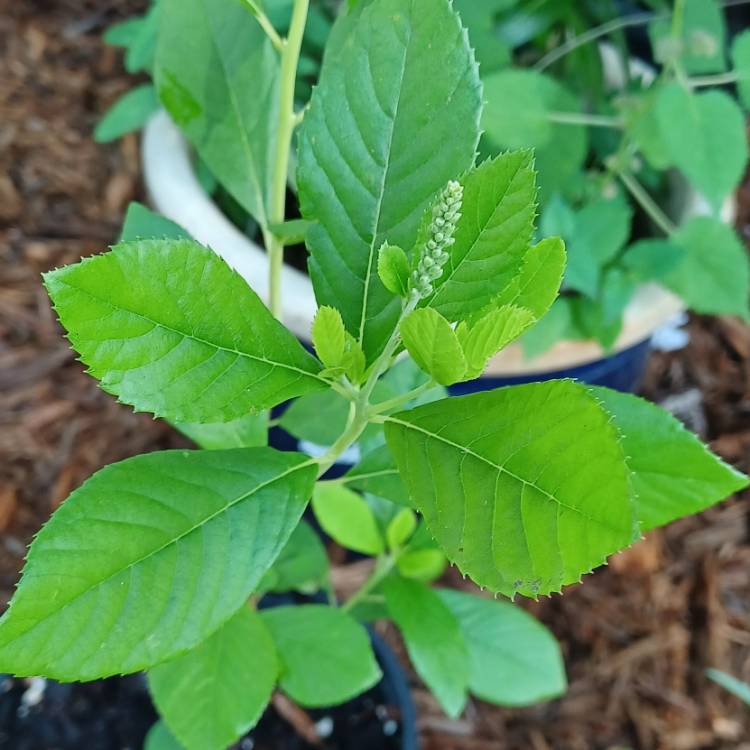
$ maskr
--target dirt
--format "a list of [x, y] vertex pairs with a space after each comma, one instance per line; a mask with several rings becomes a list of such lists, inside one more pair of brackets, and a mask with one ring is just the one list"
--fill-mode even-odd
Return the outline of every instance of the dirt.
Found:
[[[68, 493], [102, 465], [147, 451], [187, 444], [167, 426], [120, 405], [98, 389], [74, 359], [50, 310], [39, 273], [104, 249], [116, 238], [126, 202], [142, 196], [136, 137], [130, 137], [115, 145], [97, 146], [90, 137], [98, 115], [131, 83], [122, 71], [120, 54], [101, 45], [101, 33], [108, 23], [144, 6], [139, 0], [0, 0], [0, 575], [0, 608], [11, 596], [29, 540]], [[529, 709], [503, 710], [473, 700], [459, 721], [447, 720], [414, 678], [424, 750], [611, 750], [629, 748], [641, 750], [750, 750], [750, 711], [705, 678], [704, 668], [713, 666], [750, 681], [750, 516], [746, 493], [703, 514], [654, 533], [563, 596], [525, 605], [549, 625], [562, 643], [571, 686], [564, 699]], [[685, 351], [653, 356], [643, 393], [658, 402], [665, 399], [729, 461], [750, 470], [750, 329], [736, 321], [693, 318], [689, 325], [691, 340]], [[739, 230], [750, 240], [750, 186], [744, 190]]]

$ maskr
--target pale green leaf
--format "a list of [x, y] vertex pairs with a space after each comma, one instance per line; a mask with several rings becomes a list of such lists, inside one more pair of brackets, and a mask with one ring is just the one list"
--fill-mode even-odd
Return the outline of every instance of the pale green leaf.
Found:
[[152, 240], [119, 244], [112, 251], [45, 274], [45, 283], [71, 342], [92, 375], [101, 380], [103, 388], [131, 406], [175, 421], [209, 423], [227, 421], [327, 386], [319, 375], [319, 364], [272, 315], [246, 282], [211, 251], [189, 240]]
[[339, 609], [321, 605], [277, 607], [260, 613], [273, 638], [282, 666], [280, 686], [293, 700], [305, 707], [324, 707], [342, 703], [369, 689], [381, 679], [381, 672], [374, 657], [368, 635], [364, 628]]
[[522, 343], [524, 354], [528, 359], [541, 355], [560, 340], [566, 338], [570, 331], [572, 324], [572, 308], [571, 301], [566, 297], [560, 297], [554, 303], [547, 314], [532, 328], [523, 336]]
[[378, 555], [384, 551], [384, 541], [379, 531], [375, 517], [362, 496], [337, 483], [329, 482], [318, 482], [313, 493], [312, 506], [316, 517], [323, 530], [339, 544], [351, 550], [365, 554]]
[[658, 407], [638, 397], [599, 387], [589, 389], [612, 416], [623, 437], [623, 447], [629, 458], [628, 465], [632, 473], [632, 480], [636, 498], [636, 511], [643, 531], [667, 524], [678, 518], [700, 512], [748, 485], [748, 478], [719, 459], [674, 417]]
[[104, 42], [109, 45], [126, 48], [133, 44], [141, 32], [146, 21], [145, 16], [134, 16], [123, 21], [115, 23], [108, 27], [103, 36]]
[[312, 341], [316, 354], [327, 368], [335, 368], [341, 365], [344, 357], [346, 340], [345, 336], [346, 332], [339, 311], [332, 307], [319, 307], [312, 325]]
[[144, 746], [144, 750], [186, 750], [173, 736], [163, 721], [159, 721], [151, 727], [145, 740]]
[[461, 218], [456, 229], [454, 245], [448, 249], [450, 257], [442, 276], [434, 282], [436, 292], [426, 303], [451, 321], [458, 321], [483, 308], [514, 279], [522, 265], [525, 253], [531, 240], [536, 206], [536, 189], [532, 154], [528, 150], [501, 155], [480, 165], [468, 173], [461, 181], [464, 189]]
[[413, 511], [407, 508], [402, 508], [395, 516], [388, 525], [386, 532], [386, 538], [389, 549], [394, 550], [403, 547], [411, 537], [417, 528], [417, 518]]
[[195, 649], [150, 671], [148, 677], [150, 691], [157, 709], [173, 734], [188, 750], [204, 750], [208, 748], [226, 748], [256, 724], [268, 704], [279, 673], [279, 666], [271, 636], [257, 613], [244, 606], [234, 616]]
[[352, 488], [379, 496], [399, 505], [410, 505], [408, 493], [401, 479], [390, 451], [386, 445], [382, 445], [366, 453], [362, 460], [345, 475], [344, 480]]
[[703, 93], [691, 93], [676, 83], [661, 90], [657, 104], [657, 116], [672, 161], [710, 202], [716, 210], [736, 186], [744, 173], [748, 156], [748, 148], [744, 117], [738, 105], [726, 93], [716, 90]]
[[278, 113], [279, 56], [259, 24], [240, 2], [213, 3], [208, 0], [162, 0], [155, 77], [161, 101], [217, 179], [261, 226], [266, 226]]
[[399, 247], [385, 243], [380, 249], [378, 256], [378, 273], [381, 281], [387, 290], [394, 294], [401, 296], [406, 296], [409, 284], [409, 262], [405, 252]]
[[732, 228], [717, 219], [706, 217], [699, 217], [690, 220], [672, 237], [672, 241], [683, 250], [682, 260], [665, 276], [665, 284], [683, 299], [696, 312], [707, 314], [723, 314], [738, 315], [746, 319], [750, 317], [748, 302], [750, 295], [750, 270], [746, 251]]
[[269, 226], [270, 231], [286, 246], [296, 245], [304, 243], [306, 235], [313, 223], [300, 219], [291, 219], [278, 224], [272, 222]]
[[154, 86], [150, 84], [143, 84], [131, 90], [118, 99], [105, 114], [96, 126], [94, 133], [94, 138], [99, 144], [115, 140], [126, 134], [141, 129], [158, 108], [158, 100]]
[[188, 233], [177, 224], [155, 212], [138, 202], [131, 202], [128, 207], [121, 232], [119, 242], [128, 242], [143, 239], [190, 239]]
[[412, 498], [431, 532], [450, 560], [479, 585], [510, 596], [518, 592], [531, 597], [556, 591], [604, 562], [607, 556], [629, 545], [634, 539], [635, 515], [630, 493], [629, 478], [619, 434], [605, 411], [584, 387], [571, 381], [548, 381], [440, 401], [386, 418], [385, 435]]
[[413, 312], [404, 319], [400, 326], [401, 336], [405, 347], [419, 367], [441, 385], [449, 385], [461, 380], [467, 372], [467, 364], [458, 337], [448, 321], [433, 308], [421, 308]]
[[201, 448], [208, 450], [220, 450], [233, 448], [254, 447], [262, 447], [268, 445], [268, 413], [263, 413], [247, 415], [228, 422], [209, 424], [187, 423], [175, 423], [175, 427], [181, 432], [196, 443]]
[[565, 692], [567, 682], [559, 645], [549, 630], [517, 605], [502, 601], [484, 599], [478, 596], [451, 590], [438, 590], [438, 595], [458, 620], [468, 648], [470, 663], [469, 690], [483, 700], [503, 706], [525, 706], [554, 698]]
[[301, 521], [292, 533], [288, 541], [264, 578], [260, 588], [264, 591], [280, 593], [289, 591], [314, 592], [325, 586], [328, 579], [329, 563], [325, 548], [318, 534], [306, 522]]
[[733, 43], [731, 53], [735, 71], [739, 78], [737, 85], [738, 96], [740, 101], [746, 109], [750, 109], [750, 30], [746, 30], [737, 36]]
[[142, 455], [102, 469], [72, 494], [33, 541], [19, 588], [0, 624], [0, 670], [24, 676], [41, 674], [59, 680], [85, 680], [146, 669], [194, 648], [233, 615], [252, 592], [288, 540], [312, 492], [317, 469], [301, 455], [261, 448], [224, 451], [173, 451]]
[[303, 217], [318, 221], [306, 238], [311, 252], [310, 270], [318, 301], [339, 308], [348, 330], [362, 345], [369, 363], [381, 352], [398, 319], [401, 304], [383, 285], [377, 273], [377, 251], [385, 241], [408, 249], [413, 246], [423, 214], [438, 191], [472, 165], [478, 140], [481, 88], [476, 65], [466, 35], [448, 0], [374, 0], [351, 17], [345, 16], [339, 21], [349, 32], [327, 50], [320, 81], [300, 131], [298, 183]]
[[419, 549], [406, 551], [399, 556], [397, 563], [397, 567], [402, 576], [426, 583], [433, 581], [441, 576], [447, 565], [447, 560], [443, 552], [438, 549]]
[[322, 446], [331, 446], [343, 432], [346, 426], [350, 405], [348, 401], [333, 390], [328, 390], [307, 395], [295, 400], [283, 414], [278, 422], [280, 426], [295, 437]]
[[469, 655], [456, 618], [435, 593], [421, 582], [394, 577], [387, 580], [383, 587], [389, 614], [396, 622], [403, 635], [410, 658], [417, 672], [436, 697], [444, 711], [452, 718], [457, 718], [463, 710], [466, 701], [469, 676]]
[[347, 331], [345, 338], [345, 353], [343, 363], [346, 375], [355, 384], [359, 384], [363, 381], [366, 369], [366, 356], [359, 342]]

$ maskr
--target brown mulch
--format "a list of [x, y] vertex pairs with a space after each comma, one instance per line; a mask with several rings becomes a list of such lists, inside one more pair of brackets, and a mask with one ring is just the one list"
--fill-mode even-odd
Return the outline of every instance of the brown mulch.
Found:
[[[102, 148], [90, 139], [97, 117], [128, 84], [118, 53], [103, 47], [100, 37], [108, 22], [143, 7], [141, 0], [0, 0], [0, 608], [11, 596], [28, 540], [68, 493], [101, 466], [140, 452], [185, 444], [169, 427], [119, 405], [98, 389], [74, 359], [52, 315], [40, 281], [41, 272], [99, 251], [115, 239], [126, 202], [141, 194], [136, 138]], [[746, 495], [655, 533], [560, 597], [525, 605], [549, 625], [562, 642], [571, 685], [567, 697], [541, 707], [505, 711], [474, 701], [458, 722], [445, 719], [424, 690], [416, 686], [424, 750], [585, 750], [637, 748], [644, 750], [750, 749], [750, 711], [706, 680], [702, 670], [712, 665], [750, 681], [750, 515]], [[691, 343], [685, 351], [653, 357], [644, 392], [657, 401], [678, 394], [680, 415], [702, 430], [720, 454], [746, 470], [750, 469], [750, 329], [734, 321], [692, 320]], [[750, 226], [750, 194], [742, 224]]]

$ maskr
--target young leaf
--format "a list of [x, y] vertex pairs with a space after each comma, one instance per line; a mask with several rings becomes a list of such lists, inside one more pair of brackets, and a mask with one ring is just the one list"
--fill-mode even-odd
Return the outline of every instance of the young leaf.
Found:
[[744, 117], [739, 107], [727, 94], [716, 90], [698, 94], [689, 92], [678, 84], [672, 84], [661, 91], [657, 105], [657, 116], [672, 161], [706, 197], [717, 211], [726, 196], [737, 186], [744, 172], [748, 157], [748, 148]]
[[398, 319], [401, 304], [383, 285], [377, 273], [377, 253], [384, 241], [410, 249], [415, 241], [422, 216], [437, 191], [472, 165], [479, 136], [479, 115], [481, 108], [481, 84], [467, 37], [448, 0], [372, 0], [351, 16], [344, 15], [339, 23], [349, 31], [327, 49], [320, 80], [300, 131], [298, 183], [303, 217], [317, 222], [306, 239], [311, 253], [310, 270], [318, 302], [339, 308], [347, 328], [362, 346], [368, 363], [381, 352]]
[[345, 336], [346, 332], [339, 311], [333, 308], [324, 306], [318, 309], [312, 327], [312, 342], [318, 357], [328, 369], [340, 367], [344, 358], [346, 340]]
[[423, 584], [417, 581], [394, 577], [387, 580], [383, 587], [388, 611], [402, 632], [410, 658], [417, 672], [433, 693], [446, 713], [453, 718], [457, 718], [463, 710], [466, 701], [469, 676], [469, 655], [456, 618], [436, 594]]
[[373, 654], [366, 630], [340, 609], [319, 605], [281, 607], [262, 611], [261, 616], [272, 635], [282, 666], [280, 686], [293, 700], [305, 707], [325, 707], [345, 702], [376, 684], [382, 675]]
[[148, 208], [142, 204], [134, 201], [128, 205], [119, 240], [120, 243], [146, 239], [190, 239], [189, 235], [182, 227]]
[[482, 700], [505, 706], [526, 706], [556, 697], [565, 692], [567, 682], [559, 645], [549, 630], [518, 606], [504, 601], [488, 600], [478, 596], [451, 590], [439, 589], [437, 594], [458, 620], [468, 648], [470, 664], [469, 690]]
[[203, 0], [163, 0], [160, 4], [161, 14], [155, 72], [155, 79], [161, 101], [217, 179], [261, 226], [266, 226], [273, 156], [275, 148], [280, 65], [279, 56], [255, 18], [238, 2], [207, 3]]
[[378, 256], [378, 274], [381, 281], [387, 290], [399, 296], [406, 296], [408, 290], [410, 269], [408, 259], [404, 251], [398, 246], [390, 245], [386, 243], [380, 248]]
[[323, 530], [337, 542], [348, 549], [365, 554], [378, 555], [384, 551], [384, 543], [371, 510], [363, 498], [340, 484], [325, 482], [318, 482], [313, 493], [312, 505], [315, 515]]
[[400, 574], [406, 578], [428, 583], [440, 577], [444, 571], [447, 564], [446, 556], [438, 549], [418, 549], [416, 550], [408, 550], [400, 555], [397, 562], [397, 567]]
[[185, 748], [176, 740], [167, 727], [164, 721], [159, 721], [151, 727], [145, 740], [144, 746], [144, 750], [185, 750]]
[[315, 481], [316, 469], [303, 455], [262, 448], [224, 451], [172, 451], [142, 455], [102, 469], [71, 495], [33, 541], [20, 585], [0, 625], [0, 669], [19, 675], [44, 675], [61, 681], [86, 680], [144, 670], [192, 649], [231, 617], [249, 596], [282, 549], [303, 512]]
[[491, 160], [487, 160], [467, 174], [462, 181], [463, 189], [462, 215], [457, 227], [454, 244], [448, 249], [450, 259], [442, 276], [434, 282], [435, 294], [425, 303], [439, 312], [450, 321], [460, 321], [484, 307], [515, 278], [521, 266], [532, 235], [536, 203], [536, 188], [532, 154], [528, 150], [501, 155]]
[[272, 315], [246, 283], [212, 252], [189, 240], [153, 240], [121, 244], [109, 252], [45, 274], [45, 283], [59, 316], [75, 349], [105, 390], [131, 406], [175, 421], [208, 423], [230, 421], [253, 410], [264, 409], [300, 395], [327, 387], [318, 374], [320, 365]]
[[396, 515], [387, 526], [386, 533], [386, 538], [389, 549], [394, 550], [403, 547], [411, 537], [417, 528], [417, 518], [413, 511], [407, 508], [403, 508]]
[[479, 377], [485, 369], [490, 358], [499, 352], [535, 323], [536, 319], [529, 310], [511, 305], [503, 305], [485, 316], [471, 326], [462, 323], [456, 331], [468, 366], [464, 376], [467, 380]]
[[343, 363], [346, 375], [355, 384], [360, 384], [363, 380], [366, 368], [366, 356], [359, 342], [347, 331], [345, 338], [345, 353]]
[[127, 47], [124, 61], [127, 72], [131, 74], [150, 71], [153, 67], [155, 58], [159, 25], [159, 20], [162, 8], [162, 4], [158, 2], [153, 2], [149, 10], [141, 18], [142, 23], [137, 27], [136, 32]]
[[287, 543], [264, 578], [259, 588], [263, 591], [282, 593], [290, 591], [313, 592], [317, 591], [325, 585], [328, 579], [329, 563], [325, 548], [318, 534], [306, 522], [301, 521], [292, 533]]
[[370, 493], [389, 500], [394, 503], [404, 506], [410, 506], [408, 493], [401, 479], [390, 451], [386, 445], [381, 445], [367, 453], [360, 462], [345, 475], [347, 485], [362, 492]]
[[735, 70], [739, 78], [737, 85], [738, 96], [740, 101], [746, 109], [750, 109], [750, 30], [746, 30], [737, 36], [733, 43], [731, 52]]
[[732, 228], [717, 219], [708, 217], [699, 217], [689, 220], [671, 239], [683, 252], [682, 260], [666, 276], [664, 282], [670, 289], [683, 298], [690, 308], [700, 313], [737, 315], [750, 320], [748, 301], [750, 294], [750, 268], [745, 250]]
[[656, 406], [635, 396], [593, 386], [590, 391], [611, 415], [623, 438], [623, 447], [629, 458], [628, 465], [631, 471], [638, 518], [644, 531], [666, 524], [678, 518], [700, 512], [748, 485], [748, 478], [725, 463], [711, 452], [673, 416]]
[[96, 126], [94, 133], [94, 140], [101, 143], [113, 141], [128, 133], [139, 130], [159, 108], [158, 100], [154, 86], [150, 84], [144, 84], [131, 90], [118, 99], [106, 113]]
[[506, 388], [470, 396], [447, 399], [386, 418], [385, 435], [409, 492], [432, 534], [451, 561], [481, 586], [511, 596], [518, 592], [530, 597], [553, 592], [574, 581], [634, 540], [635, 516], [630, 494], [629, 477], [619, 435], [607, 413], [583, 387], [571, 381], [552, 381]]
[[279, 224], [270, 224], [269, 228], [274, 235], [282, 241], [285, 246], [297, 245], [304, 243], [307, 233], [312, 225], [312, 223], [301, 219], [292, 219]]
[[448, 385], [460, 381], [466, 373], [467, 365], [459, 340], [454, 330], [445, 318], [432, 308], [423, 308], [414, 311], [401, 322], [400, 330], [404, 345], [419, 367], [441, 385]]
[[176, 739], [189, 750], [227, 747], [255, 725], [267, 706], [279, 673], [279, 666], [271, 636], [257, 613], [244, 606], [234, 616], [195, 649], [150, 671], [148, 677], [150, 691], [158, 710]]

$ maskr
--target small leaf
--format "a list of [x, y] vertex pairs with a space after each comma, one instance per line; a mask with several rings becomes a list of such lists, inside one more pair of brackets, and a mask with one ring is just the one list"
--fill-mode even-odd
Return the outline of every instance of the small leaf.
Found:
[[185, 748], [176, 740], [167, 727], [164, 721], [159, 721], [151, 727], [145, 740], [144, 746], [144, 750], [185, 750]]
[[288, 541], [264, 578], [260, 590], [281, 593], [291, 591], [314, 592], [325, 586], [328, 581], [329, 563], [325, 548], [318, 534], [306, 522], [301, 521], [292, 533]]
[[750, 109], [750, 30], [746, 30], [737, 36], [734, 40], [732, 47], [732, 58], [736, 73], [739, 79], [737, 86], [738, 95], [740, 101], [746, 109]]
[[212, 252], [190, 240], [146, 240], [117, 245], [112, 251], [45, 274], [45, 283], [60, 319], [90, 373], [101, 380], [103, 388], [131, 406], [174, 421], [208, 423], [230, 421], [255, 410], [264, 409], [300, 395], [325, 388], [327, 383], [318, 375], [320, 365], [272, 315], [246, 282]]
[[354, 384], [359, 384], [362, 382], [366, 368], [366, 357], [364, 351], [358, 341], [347, 331], [345, 338], [345, 352], [343, 362], [346, 374]]
[[260, 613], [274, 640], [282, 665], [280, 686], [293, 700], [305, 707], [323, 707], [340, 704], [369, 689], [381, 679], [382, 675], [373, 654], [366, 630], [340, 609], [319, 605], [275, 607]]
[[628, 465], [631, 471], [636, 500], [638, 518], [644, 531], [666, 524], [681, 517], [698, 513], [748, 485], [748, 477], [729, 466], [711, 452], [673, 416], [656, 406], [635, 396], [593, 386], [590, 390], [612, 416], [623, 437], [623, 447], [629, 458]]
[[307, 441], [317, 445], [327, 447], [332, 445], [343, 432], [346, 426], [350, 405], [346, 399], [331, 389], [298, 398], [285, 410], [279, 420], [279, 426], [298, 439]]
[[340, 484], [328, 482], [318, 482], [313, 493], [312, 505], [316, 518], [325, 532], [341, 545], [356, 552], [372, 555], [377, 555], [383, 552], [384, 544], [374, 516], [363, 498]]
[[392, 293], [403, 297], [408, 293], [410, 267], [408, 259], [404, 251], [399, 247], [385, 243], [381, 246], [378, 256], [378, 273], [385, 288]]
[[120, 243], [146, 239], [190, 239], [189, 234], [177, 224], [155, 212], [138, 202], [131, 202], [128, 207], [119, 240]]
[[517, 707], [529, 705], [554, 698], [564, 693], [567, 681], [559, 645], [549, 630], [518, 606], [504, 601], [489, 600], [463, 592], [441, 589], [436, 592], [458, 620], [468, 648], [470, 663], [469, 689], [480, 699], [500, 705]]
[[479, 585], [510, 596], [518, 592], [531, 597], [551, 593], [574, 581], [634, 540], [635, 515], [630, 493], [629, 476], [618, 432], [611, 423], [610, 416], [583, 387], [571, 381], [551, 381], [507, 388], [440, 401], [386, 418], [385, 435], [416, 508], [422, 513], [428, 528], [450, 560]]
[[118, 99], [106, 113], [96, 126], [94, 133], [95, 142], [104, 143], [113, 141], [128, 133], [136, 131], [142, 128], [148, 120], [159, 108], [158, 98], [154, 86], [150, 84], [144, 84], [131, 90]]
[[292, 219], [279, 224], [271, 223], [269, 226], [270, 231], [286, 246], [296, 245], [304, 243], [307, 234], [313, 223], [302, 219]]
[[407, 491], [401, 479], [387, 445], [382, 445], [368, 452], [357, 465], [352, 468], [345, 476], [346, 485], [362, 492], [370, 493], [389, 500], [399, 505], [409, 506], [410, 504]]
[[407, 508], [401, 509], [389, 524], [386, 531], [386, 539], [388, 544], [388, 548], [392, 550], [398, 549], [404, 546], [415, 532], [417, 525], [417, 518], [413, 511]]
[[737, 315], [750, 320], [748, 301], [750, 294], [750, 269], [746, 252], [732, 228], [717, 219], [708, 217], [700, 217], [689, 220], [672, 238], [672, 242], [683, 250], [682, 261], [665, 277], [665, 283], [670, 289], [683, 298], [690, 308], [699, 313]]
[[419, 367], [441, 385], [449, 385], [462, 379], [467, 369], [467, 364], [457, 335], [446, 319], [432, 308], [423, 308], [414, 311], [401, 322], [400, 330], [404, 345]]
[[738, 105], [725, 93], [717, 90], [701, 93], [691, 93], [678, 84], [673, 84], [664, 88], [659, 95], [657, 106], [657, 117], [672, 161], [705, 196], [717, 211], [722, 202], [738, 184], [744, 172], [748, 157], [748, 148], [744, 117]]
[[406, 578], [428, 583], [440, 577], [443, 573], [447, 565], [447, 560], [443, 552], [438, 549], [420, 549], [406, 551], [399, 556], [397, 566], [399, 573]]
[[223, 451], [171, 451], [142, 455], [104, 468], [71, 494], [32, 543], [22, 579], [0, 626], [0, 669], [22, 676], [42, 674], [61, 681], [88, 680], [147, 669], [194, 648], [224, 623], [242, 606], [286, 543], [301, 516], [312, 490], [317, 470], [304, 455], [260, 448]]
[[189, 750], [228, 747], [257, 723], [269, 702], [279, 671], [273, 640], [258, 614], [244, 605], [234, 616], [205, 641], [191, 651], [150, 671], [148, 677], [150, 691], [159, 712], [176, 738]]
[[123, 21], [115, 23], [108, 27], [103, 36], [104, 42], [109, 45], [126, 48], [132, 45], [139, 35], [146, 21], [145, 16], [134, 16]]
[[336, 309], [324, 306], [319, 308], [312, 325], [312, 342], [318, 357], [327, 368], [335, 368], [341, 366], [345, 351], [345, 337], [346, 333], [340, 313]]
[[469, 676], [469, 655], [456, 618], [436, 594], [420, 582], [393, 577], [387, 580], [383, 588], [389, 613], [402, 632], [410, 658], [417, 672], [436, 697], [444, 711], [452, 718], [457, 718], [463, 710], [466, 701]]

